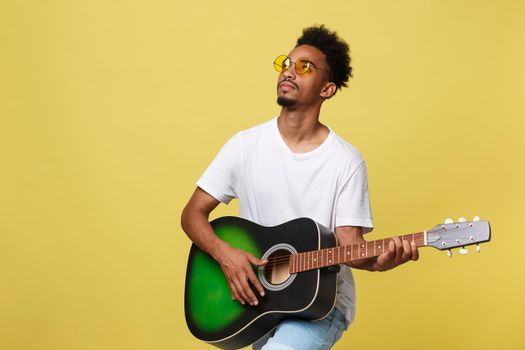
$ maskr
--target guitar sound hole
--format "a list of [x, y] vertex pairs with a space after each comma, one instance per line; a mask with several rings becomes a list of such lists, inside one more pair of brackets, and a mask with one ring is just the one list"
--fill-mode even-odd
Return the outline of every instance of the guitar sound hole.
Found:
[[290, 277], [289, 264], [290, 251], [283, 249], [278, 249], [268, 256], [268, 262], [264, 269], [264, 276], [266, 280], [270, 283], [274, 285], [278, 285], [283, 283]]

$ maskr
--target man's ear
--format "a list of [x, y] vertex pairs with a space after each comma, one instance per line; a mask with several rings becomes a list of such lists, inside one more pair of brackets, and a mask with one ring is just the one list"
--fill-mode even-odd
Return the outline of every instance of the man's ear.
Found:
[[336, 85], [332, 82], [328, 82], [322, 90], [320, 96], [327, 99], [333, 96], [335, 93], [337, 89]]

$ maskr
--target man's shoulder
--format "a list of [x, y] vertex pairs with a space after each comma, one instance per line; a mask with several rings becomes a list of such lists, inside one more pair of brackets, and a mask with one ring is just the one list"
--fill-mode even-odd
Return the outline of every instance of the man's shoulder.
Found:
[[360, 163], [364, 161], [364, 159], [360, 151], [353, 145], [344, 139], [332, 130], [333, 136], [333, 143], [332, 141], [334, 155], [348, 161]]

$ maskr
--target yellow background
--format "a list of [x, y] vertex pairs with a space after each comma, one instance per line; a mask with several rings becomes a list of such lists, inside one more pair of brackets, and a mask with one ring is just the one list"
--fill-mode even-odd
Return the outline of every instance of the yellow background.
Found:
[[[355, 272], [358, 291], [357, 319], [334, 349], [467, 349], [522, 348], [525, 264], [522, 249], [525, 244], [525, 185], [525, 6], [523, 1], [454, 0], [412, 1], [26, 1], [2, 0], [0, 7], [0, 349], [210, 349], [186, 330], [183, 311], [185, 265], [190, 242], [179, 227], [179, 216], [199, 177], [224, 142], [237, 131], [262, 122], [276, 115], [274, 57], [289, 51], [305, 26], [323, 22], [350, 42], [355, 76], [349, 88], [338, 93], [322, 110], [322, 121], [361, 150], [367, 161], [371, 199], [376, 227], [369, 240], [431, 228], [447, 217], [478, 215], [492, 222], [493, 238], [478, 254], [448, 258], [445, 253], [429, 248], [421, 249], [421, 260], [386, 273]], [[236, 203], [218, 208], [213, 217], [236, 213]]]

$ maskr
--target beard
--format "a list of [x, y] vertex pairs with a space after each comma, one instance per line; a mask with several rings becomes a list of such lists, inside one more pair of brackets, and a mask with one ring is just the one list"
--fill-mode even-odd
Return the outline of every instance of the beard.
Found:
[[293, 100], [283, 96], [279, 96], [277, 99], [277, 104], [281, 106], [281, 107], [290, 108], [294, 107], [296, 105], [296, 101]]

